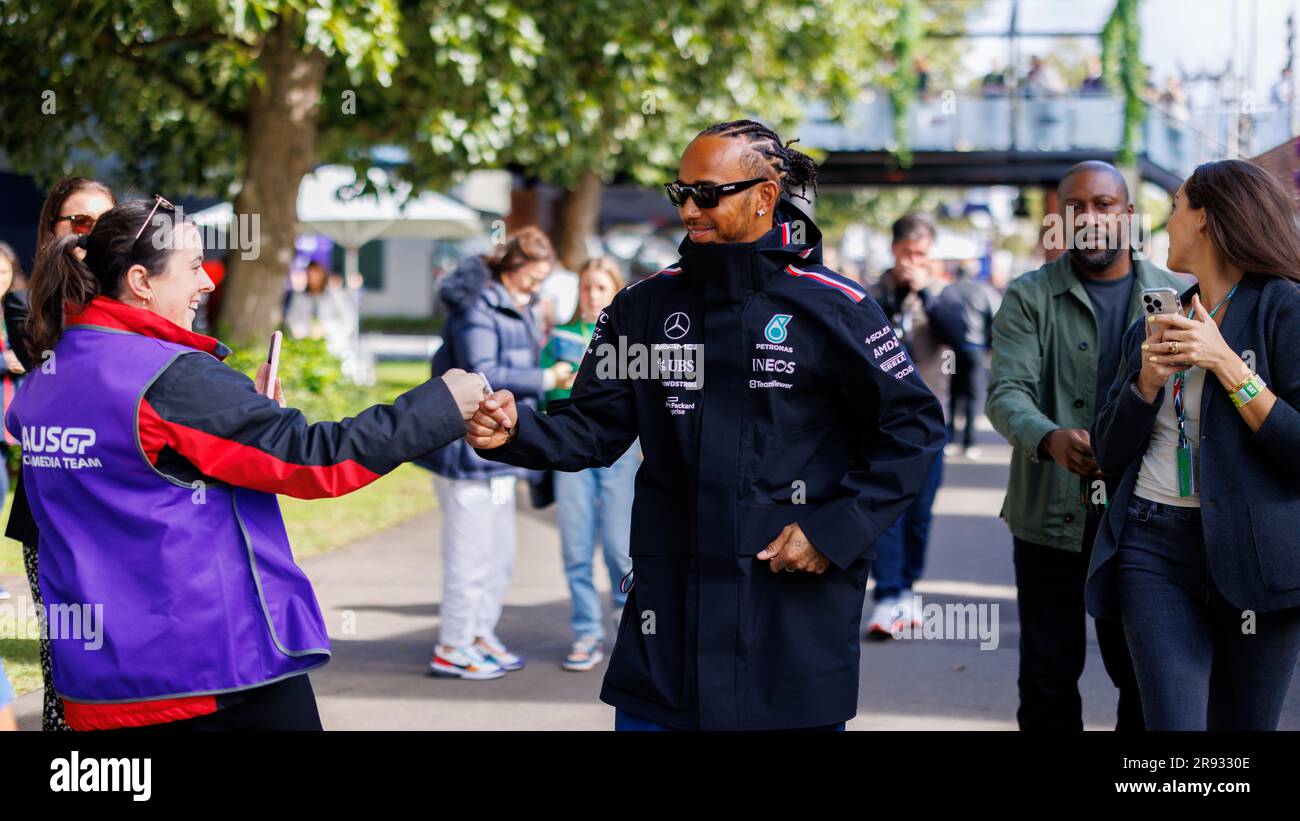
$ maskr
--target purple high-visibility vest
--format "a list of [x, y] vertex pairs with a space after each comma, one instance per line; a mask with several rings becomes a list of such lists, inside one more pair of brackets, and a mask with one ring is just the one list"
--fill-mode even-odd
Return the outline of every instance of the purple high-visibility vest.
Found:
[[[137, 334], [93, 327], [69, 327], [49, 358], [26, 378], [6, 418], [6, 427], [23, 442], [23, 481], [39, 533], [39, 586], [51, 623], [52, 672], [56, 691], [65, 698], [85, 702], [121, 702], [231, 692], [268, 683], [326, 663], [331, 652], [324, 621], [308, 579], [294, 563], [276, 496], [211, 480], [193, 485], [163, 475], [147, 460], [138, 437], [138, 410], [146, 389], [179, 355], [208, 356], [187, 346]], [[102, 624], [95, 625], [95, 605], [102, 605]], [[98, 639], [85, 635], [98, 627]]]

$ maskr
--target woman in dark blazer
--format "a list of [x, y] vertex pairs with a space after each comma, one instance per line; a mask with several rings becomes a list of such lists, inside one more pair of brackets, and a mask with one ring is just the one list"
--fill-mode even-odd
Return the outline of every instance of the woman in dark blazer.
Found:
[[[1199, 283], [1181, 295], [1184, 312], [1141, 320], [1126, 331], [1121, 368], [1090, 433], [1096, 458], [1114, 491], [1094, 548], [1086, 590], [1087, 609], [1094, 617], [1121, 616], [1136, 670], [1148, 729], [1275, 730], [1300, 649], [1300, 289], [1300, 234], [1291, 197], [1260, 167], [1233, 159], [1200, 165], [1177, 192], [1169, 222], [1169, 269], [1195, 275]], [[1190, 468], [1182, 468], [1179, 450], [1190, 451]]]

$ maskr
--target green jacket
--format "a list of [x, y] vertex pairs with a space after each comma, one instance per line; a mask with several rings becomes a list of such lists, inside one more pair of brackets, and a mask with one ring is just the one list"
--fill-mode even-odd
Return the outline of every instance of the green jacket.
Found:
[[[1093, 419], [1098, 361], [1098, 331], [1089, 296], [1065, 253], [1056, 260], [1013, 281], [994, 320], [991, 374], [985, 409], [991, 423], [1013, 446], [1009, 484], [1000, 516], [1006, 520], [1013, 535], [1026, 541], [1076, 552], [1082, 549], [1089, 481], [1060, 466], [1038, 450], [1045, 435], [1059, 428], [1088, 429]], [[1145, 288], [1170, 286], [1182, 293], [1188, 283], [1144, 260], [1133, 259], [1137, 279], [1128, 318], [1130, 325], [1141, 317], [1139, 292]]]
[[[582, 356], [590, 342], [596, 323], [579, 320], [555, 326], [541, 351], [539, 364], [544, 370], [559, 361], [569, 361], [577, 371]], [[555, 388], [545, 392], [540, 408], [544, 410], [547, 402], [570, 397], [571, 389]]]

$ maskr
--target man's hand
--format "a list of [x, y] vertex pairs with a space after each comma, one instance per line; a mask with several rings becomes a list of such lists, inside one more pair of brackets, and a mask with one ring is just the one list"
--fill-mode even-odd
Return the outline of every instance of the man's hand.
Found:
[[898, 264], [895, 268], [895, 280], [915, 291], [920, 291], [928, 286], [932, 277], [929, 269], [923, 264], [904, 262]]
[[475, 414], [485, 396], [486, 390], [483, 379], [477, 373], [469, 373], [456, 367], [445, 372], [441, 378], [447, 386], [461, 413], [463, 419], [467, 421]]
[[812, 545], [798, 525], [792, 523], [784, 528], [775, 540], [755, 557], [759, 560], [770, 560], [769, 564], [772, 572], [791, 571], [796, 570], [818, 574], [823, 573], [829, 565], [829, 560]]
[[1044, 447], [1055, 462], [1073, 473], [1090, 478], [1102, 478], [1102, 473], [1096, 461], [1091, 447], [1089, 431], [1082, 429], [1058, 429], [1047, 435]]
[[476, 449], [491, 449], [507, 444], [513, 437], [517, 429], [518, 414], [513, 394], [507, 390], [500, 390], [484, 398], [467, 423], [467, 431], [466, 442]]

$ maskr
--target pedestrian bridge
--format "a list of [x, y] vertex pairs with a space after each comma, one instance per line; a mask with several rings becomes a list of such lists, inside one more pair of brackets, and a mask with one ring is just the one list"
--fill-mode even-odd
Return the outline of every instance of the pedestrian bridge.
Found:
[[[961, 95], [949, 92], [915, 101], [907, 115], [906, 131], [913, 164], [902, 169], [891, 152], [897, 147], [893, 126], [893, 107], [887, 95], [878, 92], [872, 99], [856, 103], [841, 123], [831, 119], [824, 104], [815, 105], [797, 133], [803, 145], [824, 150], [828, 155], [819, 168], [819, 184], [828, 188], [862, 185], [972, 186], [989, 185], [1055, 185], [1067, 169], [1079, 161], [1095, 159], [1114, 163], [1122, 143], [1124, 98], [1104, 95], [1082, 95], [1051, 97]], [[1136, 149], [1140, 177], [1173, 192], [1198, 164], [1228, 157], [1232, 124], [1229, 112], [1196, 117], [1196, 126], [1149, 104]], [[1239, 156], [1256, 156], [1290, 138], [1290, 111], [1285, 108], [1270, 108], [1243, 114]]]

